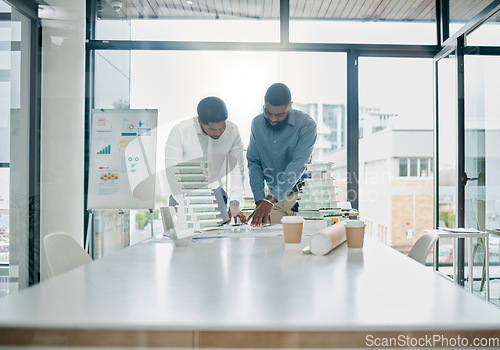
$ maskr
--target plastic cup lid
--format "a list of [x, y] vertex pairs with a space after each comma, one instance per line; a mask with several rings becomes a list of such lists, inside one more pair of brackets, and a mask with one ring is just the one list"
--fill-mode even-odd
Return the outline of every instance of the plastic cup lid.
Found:
[[366, 226], [364, 222], [365, 221], [359, 220], [347, 220], [345, 225], [347, 226], [345, 227], [354, 227], [352, 228], [359, 227], [364, 227]]
[[304, 219], [303, 216], [284, 216], [281, 220], [282, 223], [303, 223]]

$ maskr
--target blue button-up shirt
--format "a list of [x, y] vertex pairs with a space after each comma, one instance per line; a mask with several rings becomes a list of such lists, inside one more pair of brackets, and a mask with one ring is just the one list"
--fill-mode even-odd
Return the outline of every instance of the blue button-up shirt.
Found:
[[257, 115], [252, 122], [250, 140], [247, 152], [250, 185], [256, 202], [265, 198], [265, 187], [264, 180], [271, 190], [270, 195], [280, 201], [292, 191], [293, 187], [303, 176], [305, 169], [305, 164], [310, 161], [317, 135], [316, 122], [308, 115], [298, 110], [292, 109], [289, 112], [287, 125], [279, 129], [272, 129], [267, 126], [264, 114]]

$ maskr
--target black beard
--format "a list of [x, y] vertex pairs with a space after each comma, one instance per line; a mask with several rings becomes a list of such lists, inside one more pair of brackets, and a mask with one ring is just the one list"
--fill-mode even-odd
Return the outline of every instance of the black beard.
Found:
[[265, 125], [269, 128], [275, 130], [277, 130], [283, 128], [287, 123], [289, 118], [288, 114], [287, 117], [282, 121], [274, 125], [271, 124], [269, 119], [265, 117], [264, 117], [266, 122]]

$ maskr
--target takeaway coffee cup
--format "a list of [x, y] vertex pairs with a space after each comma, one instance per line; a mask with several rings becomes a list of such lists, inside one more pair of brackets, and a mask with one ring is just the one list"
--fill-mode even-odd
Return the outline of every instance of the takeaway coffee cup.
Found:
[[350, 248], [362, 248], [364, 239], [365, 223], [361, 220], [347, 220], [345, 224], [346, 232], [347, 246]]
[[297, 244], [301, 243], [301, 240], [304, 220], [302, 216], [284, 216], [281, 221], [283, 225], [283, 231], [284, 239], [285, 243]]

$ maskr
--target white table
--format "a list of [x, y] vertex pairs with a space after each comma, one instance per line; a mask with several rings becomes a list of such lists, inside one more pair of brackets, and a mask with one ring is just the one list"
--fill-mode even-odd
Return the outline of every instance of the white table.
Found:
[[169, 241], [155, 239], [127, 248], [0, 301], [0, 346], [90, 346], [209, 348], [331, 348], [366, 347], [368, 336], [377, 338], [403, 336], [419, 338], [434, 334], [471, 339], [475, 337], [498, 337], [500, 329], [500, 311], [397, 251], [367, 239], [363, 250], [348, 249], [345, 243], [326, 256], [303, 255], [300, 249], [285, 247], [281, 237], [220, 238], [212, 242], [198, 243], [185, 247], [176, 247]]
[[[490, 290], [489, 271], [489, 233], [480, 231], [476, 232], [453, 232], [441, 230], [437, 230], [424, 230], [427, 231], [431, 231], [437, 233], [440, 239], [467, 239], [468, 243], [468, 250], [467, 254], [468, 258], [469, 282], [469, 291], [473, 293], [473, 257], [472, 238], [485, 238], [485, 264], [486, 296], [486, 300], [489, 301]], [[433, 266], [435, 271], [438, 271], [439, 262], [434, 253]], [[463, 266], [457, 266], [454, 260], [454, 280], [458, 284], [456, 268], [463, 268]], [[435, 246], [439, 252], [439, 239], [435, 245]], [[463, 258], [456, 259], [463, 262]]]

